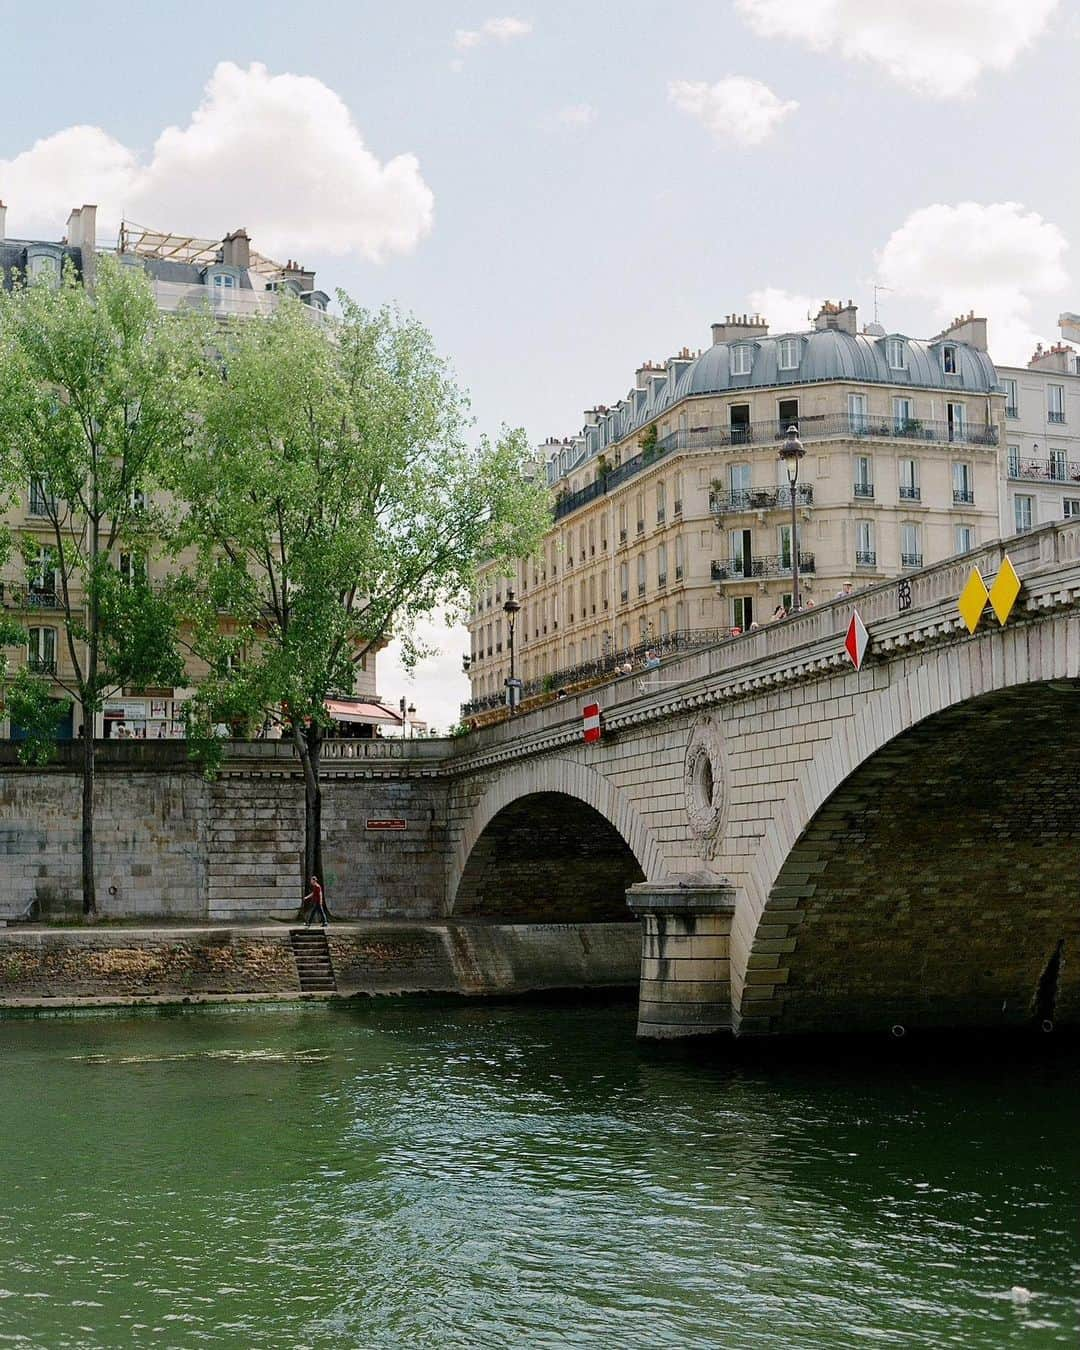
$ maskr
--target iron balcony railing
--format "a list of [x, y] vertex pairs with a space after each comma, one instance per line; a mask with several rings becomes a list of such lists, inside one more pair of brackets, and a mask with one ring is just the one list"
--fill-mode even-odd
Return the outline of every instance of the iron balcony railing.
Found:
[[31, 655], [28, 660], [28, 666], [31, 672], [37, 674], [54, 676], [56, 673], [56, 662], [55, 658], [48, 658], [35, 655]]
[[1019, 414], [1017, 405], [1007, 405], [1005, 409], [1005, 414], [1008, 419], [1018, 419]]
[[909, 552], [901, 552], [901, 565], [905, 568], [921, 568], [923, 565], [923, 556], [921, 552], [907, 553]]
[[858, 550], [856, 553], [856, 566], [867, 567], [876, 567], [877, 564], [876, 551], [870, 550]]
[[899, 498], [902, 500], [912, 500], [917, 501], [921, 499], [921, 491], [919, 485], [907, 484], [902, 483], [899, 487]]
[[974, 504], [974, 492], [970, 489], [957, 489], [953, 488], [953, 500], [954, 504]]
[[[711, 576], [713, 581], [739, 580], [749, 578], [765, 578], [791, 575], [792, 569], [790, 555], [761, 556], [756, 555], [749, 558], [740, 557], [723, 560], [713, 560], [711, 567]], [[811, 573], [815, 571], [815, 554], [800, 551], [798, 558], [800, 573]]]
[[711, 426], [674, 431], [657, 442], [657, 450], [694, 449], [782, 442], [790, 429], [794, 424], [802, 441], [847, 437], [997, 446], [999, 430], [992, 425], [911, 418], [899, 418], [839, 413], [755, 422], [746, 426]]
[[26, 610], [48, 609], [53, 610], [60, 608], [61, 600], [53, 586], [28, 586], [15, 583], [2, 583], [0, 587], [0, 598], [7, 607]]
[[1066, 420], [1065, 412], [1052, 410], [1048, 412], [1048, 422], [1058, 424], [1064, 424]]
[[[690, 629], [673, 631], [663, 636], [646, 639], [632, 647], [621, 649], [612, 648], [596, 659], [583, 662], [525, 682], [520, 697], [525, 699], [544, 693], [554, 693], [564, 688], [614, 675], [619, 667], [629, 664], [636, 670], [642, 669], [646, 659], [652, 657], [662, 658], [682, 652], [716, 644], [731, 637], [730, 629]], [[506, 705], [504, 693], [500, 691], [462, 704], [461, 713], [463, 718]]]
[[1080, 462], [1067, 462], [1063, 459], [1033, 459], [1010, 456], [1008, 462], [1008, 473], [1010, 478], [1062, 482], [1080, 482]]
[[854, 483], [853, 488], [854, 496], [858, 498], [868, 498], [872, 499], [874, 496], [874, 483], [863, 481]]
[[[792, 489], [788, 486], [771, 488], [752, 489], [738, 489], [729, 491], [713, 490], [710, 495], [710, 510], [715, 514], [723, 514], [783, 508], [790, 509], [792, 502]], [[813, 505], [813, 484], [801, 484], [796, 486], [795, 493], [796, 505], [809, 506]]]
[[677, 430], [657, 440], [655, 445], [626, 460], [577, 491], [559, 496], [554, 505], [554, 519], [559, 520], [616, 488], [664, 456], [679, 450], [701, 450], [734, 446], [775, 444], [784, 440], [790, 427], [794, 425], [803, 441], [844, 438], [879, 439], [992, 446], [999, 444], [997, 426], [911, 418], [907, 419], [847, 414], [825, 414], [794, 419], [767, 420], [739, 426], [712, 426]]

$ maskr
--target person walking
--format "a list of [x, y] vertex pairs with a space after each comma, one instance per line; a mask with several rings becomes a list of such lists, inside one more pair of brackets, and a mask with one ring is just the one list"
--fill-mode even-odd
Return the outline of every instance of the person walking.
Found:
[[302, 902], [310, 905], [305, 927], [310, 927], [315, 916], [319, 915], [323, 928], [327, 927], [329, 918], [325, 902], [323, 888], [317, 876], [313, 875], [310, 880], [311, 889]]

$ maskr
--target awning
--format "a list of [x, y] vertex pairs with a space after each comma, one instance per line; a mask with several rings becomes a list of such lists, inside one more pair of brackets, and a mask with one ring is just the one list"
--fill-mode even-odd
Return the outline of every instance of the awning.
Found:
[[400, 726], [402, 722], [400, 714], [379, 704], [369, 703], [358, 703], [327, 699], [325, 703], [326, 711], [334, 721], [361, 724], [391, 724]]

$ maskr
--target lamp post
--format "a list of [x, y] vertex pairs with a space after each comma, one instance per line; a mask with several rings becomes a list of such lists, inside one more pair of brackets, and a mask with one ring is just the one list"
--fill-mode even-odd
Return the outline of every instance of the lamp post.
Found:
[[506, 599], [502, 609], [507, 617], [509, 645], [509, 676], [506, 683], [507, 687], [509, 714], [515, 716], [517, 699], [517, 686], [515, 676], [515, 627], [516, 617], [521, 607], [514, 594], [512, 586], [507, 586]]
[[801, 459], [806, 453], [805, 448], [799, 438], [797, 428], [793, 425], [788, 428], [785, 440], [780, 448], [779, 453], [786, 470], [789, 483], [791, 506], [791, 531], [790, 542], [792, 573], [792, 611], [797, 612], [801, 607], [799, 573], [799, 552], [798, 548], [796, 503], [798, 478]]

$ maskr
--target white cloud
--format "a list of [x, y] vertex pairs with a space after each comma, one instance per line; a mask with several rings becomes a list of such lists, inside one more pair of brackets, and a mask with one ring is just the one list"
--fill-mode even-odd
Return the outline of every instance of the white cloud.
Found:
[[971, 308], [989, 317], [989, 348], [996, 360], [1008, 363], [1026, 362], [1039, 336], [1032, 327], [1033, 299], [1063, 292], [1070, 282], [1063, 262], [1068, 243], [1060, 228], [1019, 204], [965, 202], [954, 205], [934, 204], [913, 212], [890, 237], [877, 258], [880, 280], [902, 294], [931, 301], [939, 318], [944, 321]]
[[245, 69], [226, 61], [217, 65], [187, 126], [163, 129], [147, 162], [98, 127], [72, 126], [44, 139], [9, 161], [0, 161], [0, 196], [9, 203], [12, 224], [24, 231], [57, 235], [71, 207], [86, 201], [98, 203], [101, 234], [114, 233], [122, 215], [157, 228], [215, 238], [243, 223], [260, 253], [294, 256], [305, 248], [333, 255], [357, 253], [373, 261], [412, 250], [432, 226], [433, 198], [413, 154], [401, 154], [382, 164], [366, 146], [343, 100], [316, 78], [290, 74], [272, 75], [258, 62]]
[[767, 287], [751, 292], [749, 299], [751, 310], [767, 319], [771, 333], [804, 332], [812, 325], [812, 319], [808, 319], [808, 315], [814, 316], [820, 309], [820, 301], [809, 296], [791, 292], [781, 288]]
[[478, 30], [457, 30], [454, 37], [454, 46], [461, 51], [469, 50], [489, 42], [504, 43], [527, 36], [533, 31], [531, 22], [513, 17], [494, 17], [486, 19]]
[[774, 132], [781, 121], [798, 107], [797, 102], [780, 100], [764, 83], [746, 77], [730, 76], [711, 85], [704, 82], [674, 81], [669, 84], [669, 100], [681, 110], [699, 120], [718, 143], [728, 141], [745, 146], [758, 145]]
[[969, 94], [983, 71], [1003, 71], [1043, 33], [1060, 0], [905, 0], [901, 3], [872, 3], [867, 0], [735, 0], [737, 9], [758, 35], [799, 40], [818, 52], [835, 49], [846, 59], [868, 61], [884, 70], [893, 79], [924, 96], [946, 98]]
[[378, 691], [384, 702], [395, 708], [402, 694], [416, 706], [418, 718], [439, 729], [443, 734], [460, 720], [460, 704], [470, 698], [469, 683], [462, 670], [462, 655], [470, 650], [470, 636], [465, 628], [431, 619], [417, 623], [416, 637], [425, 648], [434, 649], [435, 654], [420, 661], [413, 673], [407, 672], [402, 664], [400, 641], [394, 641], [377, 657], [376, 674]]
[[588, 127], [597, 119], [597, 108], [586, 102], [564, 105], [555, 116], [558, 123], [567, 127]]

